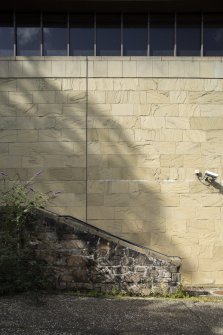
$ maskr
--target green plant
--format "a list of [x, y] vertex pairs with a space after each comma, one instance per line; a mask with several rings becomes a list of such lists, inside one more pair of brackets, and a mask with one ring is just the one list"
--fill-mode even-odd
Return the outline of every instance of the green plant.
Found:
[[5, 173], [0, 172], [1, 179], [0, 182], [0, 294], [4, 294], [12, 292], [24, 291], [32, 289], [37, 289], [44, 286], [43, 275], [43, 264], [36, 260], [35, 256], [35, 252], [31, 242], [31, 224], [35, 216], [36, 210], [44, 207], [50, 199], [54, 198], [56, 194], [52, 192], [44, 193], [35, 190], [33, 186], [36, 178], [40, 175], [40, 172], [36, 173], [32, 178], [27, 181], [22, 181], [18, 175], [13, 179], [9, 178]]
[[177, 289], [175, 293], [169, 294], [169, 296], [168, 297], [176, 299], [180, 299], [179, 298], [181, 299], [188, 298], [190, 297], [186, 290], [182, 284], [180, 284]]

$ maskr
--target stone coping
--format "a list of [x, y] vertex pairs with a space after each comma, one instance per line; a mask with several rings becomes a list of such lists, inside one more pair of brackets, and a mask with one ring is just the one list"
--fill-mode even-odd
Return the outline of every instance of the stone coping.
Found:
[[151, 61], [223, 61], [223, 57], [221, 56], [202, 56], [204, 57], [198, 56], [0, 56], [0, 61], [12, 61], [19, 60], [23, 61], [28, 60], [28, 61], [33, 60], [37, 60], [41, 61], [50, 60], [59, 61], [63, 60], [67, 61], [72, 60], [79, 60], [86, 61], [86, 59], [94, 61], [98, 60], [117, 61], [123, 60], [124, 61], [134, 60], [138, 61], [142, 60]]
[[0, 57], [0, 78], [89, 78], [197, 78], [223, 78], [223, 57], [182, 57], [93, 57], [7, 57]]
[[169, 263], [178, 267], [181, 265], [181, 258], [174, 256], [168, 256], [150, 249], [146, 247], [121, 238], [105, 231], [92, 225], [73, 217], [64, 215], [60, 215], [45, 209], [40, 211], [40, 214], [54, 219], [60, 222], [68, 225], [72, 227], [78, 227], [78, 229], [83, 230], [91, 234], [95, 235], [112, 242], [116, 243], [145, 255], [153, 257], [169, 262]]

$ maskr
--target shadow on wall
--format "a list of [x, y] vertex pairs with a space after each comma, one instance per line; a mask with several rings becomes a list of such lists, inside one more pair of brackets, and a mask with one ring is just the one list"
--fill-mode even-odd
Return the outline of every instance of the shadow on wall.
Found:
[[[2, 154], [0, 160], [1, 169], [12, 176], [18, 172], [23, 180], [30, 178], [36, 171], [43, 170], [37, 186], [44, 192], [51, 190], [63, 192], [60, 196], [51, 202], [50, 209], [59, 214], [68, 214], [101, 228], [116, 235], [137, 243], [147, 246], [161, 253], [169, 253], [172, 249], [172, 255], [178, 255], [177, 246], [171, 246], [172, 242], [166, 233], [165, 215], [163, 208], [168, 200], [163, 198], [160, 191], [159, 152], [153, 141], [141, 138], [141, 115], [146, 115], [146, 105], [143, 111], [139, 108], [143, 92], [137, 91], [137, 79], [117, 79], [55, 78], [22, 78], [20, 79], [0, 79], [0, 85], [1, 107], [0, 111], [1, 119], [0, 145]], [[38, 67], [32, 73], [38, 73]]]

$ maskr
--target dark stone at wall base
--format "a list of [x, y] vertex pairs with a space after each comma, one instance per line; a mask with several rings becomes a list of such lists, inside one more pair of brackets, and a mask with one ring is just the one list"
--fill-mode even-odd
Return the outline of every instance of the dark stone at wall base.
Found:
[[70, 218], [65, 218], [46, 211], [38, 212], [36, 220], [32, 225], [36, 229], [32, 229], [32, 241], [37, 259], [45, 260], [45, 279], [50, 278], [51, 285], [55, 288], [60, 289], [95, 290], [103, 292], [114, 289], [120, 291], [130, 292], [138, 294], [149, 294], [152, 292], [164, 293], [165, 292], [173, 292], [180, 285], [180, 259], [176, 257], [172, 258], [156, 253], [146, 248], [128, 242], [78, 220]]

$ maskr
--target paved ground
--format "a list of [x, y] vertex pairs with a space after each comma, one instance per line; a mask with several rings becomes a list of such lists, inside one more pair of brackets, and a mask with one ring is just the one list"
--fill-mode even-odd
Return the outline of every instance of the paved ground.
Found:
[[11, 297], [0, 297], [0, 335], [7, 335], [86, 335], [94, 334], [99, 335], [114, 335], [118, 334], [123, 335], [141, 335], [145, 334], [162, 335], [193, 335], [223, 334], [223, 301], [219, 303], [208, 303], [174, 300], [170, 301], [157, 299], [143, 300], [129, 299], [131, 300], [122, 300], [91, 298], [80, 298], [64, 295], [42, 296], [38, 304], [34, 297], [25, 295]]

